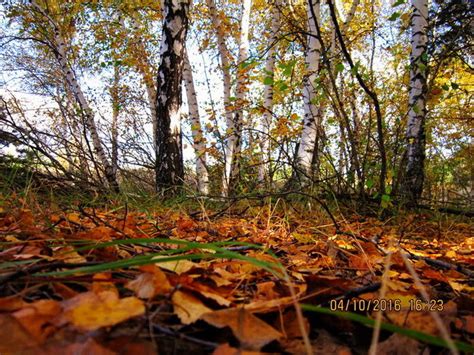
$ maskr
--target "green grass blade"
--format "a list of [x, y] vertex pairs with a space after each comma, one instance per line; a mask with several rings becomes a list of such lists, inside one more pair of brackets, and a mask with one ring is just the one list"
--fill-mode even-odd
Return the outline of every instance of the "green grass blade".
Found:
[[29, 259], [31, 260], [26, 260], [12, 261], [4, 262], [0, 264], [0, 269], [14, 268], [21, 265], [26, 265], [35, 263], [40, 261], [42, 259]]
[[123, 239], [105, 242], [98, 243], [94, 243], [94, 241], [79, 241], [78, 245], [84, 243], [91, 243], [88, 245], [78, 247], [75, 251], [91, 250], [89, 249], [103, 248], [116, 245], [145, 245], [154, 243], [158, 243], [178, 245], [183, 245], [187, 246], [191, 248], [202, 249], [206, 249], [217, 250], [217, 248], [222, 249], [223, 246], [247, 246], [251, 248], [259, 249], [263, 249], [262, 245], [253, 244], [242, 242], [225, 242], [203, 243], [193, 242], [182, 240], [171, 239], [165, 238], [138, 238], [134, 239]]
[[[66, 276], [78, 273], [93, 273], [106, 271], [110, 270], [150, 264], [158, 262], [154, 258], [159, 257], [159, 262], [185, 260], [208, 259], [236, 259], [248, 262], [254, 265], [262, 268], [278, 276], [282, 266], [278, 263], [272, 263], [253, 258], [220, 248], [216, 248], [216, 253], [197, 253], [174, 256], [163, 256], [163, 253], [153, 253], [145, 255], [136, 256], [128, 259], [109, 262], [101, 264], [81, 267], [69, 270], [34, 274], [34, 276]], [[209, 249], [207, 244], [203, 247], [201, 244], [202, 249]]]
[[[94, 265], [75, 268], [70, 270], [39, 273], [34, 274], [34, 276], [67, 276], [79, 273], [94, 273], [118, 269], [155, 263], [153, 257], [157, 254], [149, 254], [151, 255], [137, 256], [129, 259], [121, 260]], [[163, 257], [160, 261], [170, 261], [199, 259], [212, 257], [216, 254], [190, 254], [188, 255], [184, 255], [167, 257]]]

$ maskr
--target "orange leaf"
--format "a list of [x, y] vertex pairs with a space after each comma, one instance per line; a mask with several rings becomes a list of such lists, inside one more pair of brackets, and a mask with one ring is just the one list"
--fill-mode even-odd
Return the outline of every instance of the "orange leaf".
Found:
[[6, 297], [0, 298], [0, 312], [9, 312], [18, 310], [28, 305], [28, 303], [24, 301], [20, 298], [15, 296], [16, 297]]
[[243, 348], [253, 350], [258, 350], [265, 345], [272, 341], [280, 338], [282, 334], [272, 327], [243, 308], [232, 308], [217, 311], [210, 313], [204, 314], [201, 318], [210, 324], [218, 328], [229, 327], [240, 342]]
[[[136, 295], [140, 298], [149, 299], [154, 297], [159, 294], [165, 294], [169, 292], [172, 288], [165, 273], [158, 268], [154, 265], [147, 265], [146, 270], [149, 271], [139, 275], [136, 279], [131, 281], [124, 286], [134, 291]], [[140, 269], [145, 269], [145, 266]]]
[[253, 351], [243, 350], [232, 347], [227, 343], [219, 345], [215, 350], [214, 349], [213, 355], [257, 355], [262, 354], [261, 352], [257, 351]]
[[61, 310], [61, 306], [58, 301], [50, 300], [39, 300], [28, 305], [20, 310], [16, 311], [13, 315], [24, 328], [32, 335], [34, 339], [40, 343], [44, 341], [50, 335], [55, 331], [55, 328], [51, 322], [53, 318], [60, 314]]
[[13, 316], [7, 315], [0, 315], [0, 354], [18, 354], [22, 353], [37, 347], [39, 345], [20, 323]]

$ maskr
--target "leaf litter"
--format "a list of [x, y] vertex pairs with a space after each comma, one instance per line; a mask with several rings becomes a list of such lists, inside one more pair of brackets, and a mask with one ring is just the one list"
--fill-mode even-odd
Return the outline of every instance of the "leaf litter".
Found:
[[[436, 311], [460, 350], [471, 350], [474, 339], [473, 267], [474, 263], [474, 227], [466, 223], [437, 224], [424, 216], [410, 216], [396, 223], [385, 223], [373, 218], [354, 217], [350, 220], [342, 220], [339, 230], [306, 212], [287, 216], [269, 215], [263, 208], [238, 217], [224, 216], [211, 220], [164, 209], [154, 213], [84, 209], [69, 213], [45, 210], [37, 213], [11, 204], [0, 214], [0, 327], [0, 353], [49, 353], [58, 349], [63, 353], [113, 354], [122, 353], [164, 353], [183, 352], [224, 354], [293, 353], [364, 353], [368, 351], [373, 329], [367, 324], [383, 310], [383, 324], [377, 353], [402, 353], [408, 349], [439, 351], [442, 340], [431, 313]], [[425, 301], [404, 262], [405, 255], [409, 259], [430, 299]], [[387, 253], [392, 254], [384, 298], [380, 299], [380, 288]], [[305, 306], [303, 315], [298, 317], [297, 304], [325, 307], [312, 312]], [[350, 318], [339, 316], [342, 311]]]

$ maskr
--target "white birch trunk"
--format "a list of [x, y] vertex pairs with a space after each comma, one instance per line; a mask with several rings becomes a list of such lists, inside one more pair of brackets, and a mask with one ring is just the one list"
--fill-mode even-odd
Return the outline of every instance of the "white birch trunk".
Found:
[[[316, 37], [317, 30], [311, 9], [310, 3], [307, 4], [308, 32], [312, 35], [308, 35], [308, 47], [305, 60], [306, 64], [307, 75], [305, 81], [303, 93], [304, 107], [304, 114], [303, 127], [300, 144], [297, 153], [297, 160], [298, 168], [306, 175], [311, 176], [313, 156], [317, 133], [318, 126], [321, 114], [317, 104], [314, 102], [316, 97], [314, 85], [315, 81], [318, 77], [319, 63], [320, 65], [321, 44]], [[314, 13], [318, 24], [320, 24], [320, 0], [307, 0], [312, 1]]]
[[111, 159], [112, 167], [114, 175], [116, 175], [118, 168], [118, 120], [120, 112], [120, 105], [121, 101], [119, 89], [120, 77], [120, 71], [118, 66], [114, 66], [114, 77], [112, 86], [110, 90], [112, 106], [112, 112], [111, 135]]
[[54, 35], [55, 55], [60, 65], [61, 70], [66, 80], [68, 86], [75, 98], [85, 117], [87, 127], [90, 133], [95, 153], [96, 153], [104, 169], [105, 176], [111, 188], [115, 191], [119, 191], [119, 186], [114, 173], [113, 168], [109, 161], [101, 142], [95, 121], [93, 112], [77, 80], [74, 72], [68, 63], [66, 53], [66, 43], [60, 32], [60, 29], [53, 19], [46, 13], [42, 7], [37, 4], [35, 0], [31, 0], [31, 4], [40, 12], [45, 16], [54, 28]]
[[411, 63], [410, 77], [409, 100], [409, 109], [406, 135], [407, 145], [407, 164], [405, 174], [404, 184], [402, 191], [410, 201], [416, 203], [421, 196], [423, 187], [424, 175], [425, 143], [425, 129], [426, 107], [427, 83], [427, 38], [428, 16], [428, 0], [412, 0], [412, 8], [411, 23], [412, 31], [410, 65]]
[[185, 48], [184, 57], [183, 79], [185, 83], [187, 99], [189, 111], [189, 115], [191, 122], [191, 127], [193, 139], [195, 155], [196, 157], [196, 173], [198, 185], [198, 191], [202, 194], [207, 195], [209, 191], [209, 182], [206, 161], [206, 143], [200, 120], [199, 110], [193, 77], [192, 68], [190, 64], [186, 49]]
[[267, 53], [267, 57], [265, 65], [265, 77], [272, 79], [264, 86], [264, 101], [263, 106], [265, 110], [259, 128], [260, 132], [260, 146], [262, 158], [259, 167], [258, 176], [260, 184], [265, 184], [269, 176], [270, 160], [271, 158], [269, 134], [271, 129], [273, 112], [274, 76], [276, 53], [276, 42], [278, 38], [278, 31], [280, 24], [280, 11], [278, 7], [278, 1], [275, 1], [272, 11], [272, 21], [270, 38], [269, 39], [270, 47]]
[[[233, 115], [230, 109], [231, 85], [231, 80], [230, 67], [233, 60], [227, 47], [225, 40], [225, 34], [215, 6], [214, 0], [206, 0], [211, 17], [212, 24], [216, 32], [217, 42], [223, 78], [223, 82], [224, 90], [223, 97], [225, 113], [227, 133], [226, 136], [234, 131]], [[228, 141], [226, 141], [224, 155], [224, 167], [225, 165], [223, 180], [223, 194], [226, 195], [228, 190], [228, 186], [230, 174], [230, 169], [232, 161], [232, 152]]]
[[246, 84], [248, 77], [247, 69], [243, 68], [242, 66], [248, 58], [249, 52], [249, 35], [250, 13], [252, 2], [251, 0], [242, 0], [242, 12], [240, 26], [240, 33], [238, 59], [236, 91], [235, 95], [236, 99], [236, 106], [233, 119], [233, 129], [230, 133], [227, 145], [229, 153], [227, 154], [232, 158], [225, 161], [231, 165], [226, 165], [226, 172], [228, 179], [228, 189], [227, 194], [231, 193], [237, 182], [240, 171], [240, 156], [242, 140], [242, 132], [244, 120], [244, 112], [241, 106], [245, 105], [245, 100], [247, 89]]

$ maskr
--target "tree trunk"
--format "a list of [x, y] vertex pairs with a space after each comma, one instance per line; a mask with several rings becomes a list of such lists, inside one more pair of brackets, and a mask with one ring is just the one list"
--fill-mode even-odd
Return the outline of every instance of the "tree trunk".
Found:
[[278, 37], [278, 31], [280, 24], [280, 10], [278, 7], [278, 0], [273, 4], [272, 15], [272, 19], [271, 32], [269, 40], [269, 48], [265, 65], [265, 74], [267, 81], [265, 85], [263, 94], [264, 100], [263, 106], [265, 111], [263, 115], [259, 131], [260, 138], [261, 160], [258, 173], [259, 183], [264, 186], [269, 180], [269, 175], [271, 155], [270, 148], [270, 141], [269, 136], [271, 128], [273, 111], [274, 74], [276, 55], [276, 44]]
[[312, 164], [315, 144], [321, 113], [318, 106], [315, 102], [315, 82], [318, 78], [318, 74], [321, 52], [321, 44], [318, 38], [316, 22], [320, 24], [320, 0], [308, 0], [307, 8], [308, 28], [308, 46], [305, 60], [307, 73], [305, 80], [303, 95], [304, 105], [304, 114], [303, 127], [300, 144], [297, 153], [297, 166], [299, 170], [299, 174], [307, 177], [311, 176], [312, 170]]
[[403, 183], [401, 189], [401, 193], [409, 204], [415, 205], [420, 198], [423, 190], [424, 174], [425, 146], [425, 129], [426, 107], [427, 81], [427, 37], [428, 15], [428, 5], [427, 0], [412, 0], [412, 11], [411, 21], [412, 33], [410, 62], [411, 66], [410, 75], [409, 102], [409, 109], [406, 135], [407, 147], [407, 161]]
[[383, 196], [386, 192], [385, 187], [385, 183], [387, 171], [387, 161], [385, 147], [383, 127], [384, 127], [384, 122], [377, 94], [374, 89], [369, 88], [365, 80], [357, 69], [344, 41], [342, 32], [338, 22], [334, 5], [332, 0], [328, 0], [328, 4], [331, 18], [333, 23], [335, 32], [345, 58], [356, 78], [359, 84], [365, 92], [371, 99], [373, 103], [376, 115], [377, 129], [377, 140], [380, 156], [380, 160], [379, 191], [380, 196]]
[[236, 92], [236, 107], [233, 119], [233, 130], [231, 130], [227, 145], [228, 149], [228, 155], [232, 158], [226, 162], [230, 162], [230, 166], [226, 166], [226, 170], [228, 179], [228, 195], [233, 193], [239, 181], [240, 173], [240, 155], [242, 143], [242, 134], [244, 119], [244, 111], [242, 107], [246, 104], [245, 98], [247, 90], [248, 71], [244, 66], [249, 54], [249, 35], [250, 13], [252, 3], [251, 0], [242, 0], [242, 12], [240, 26], [240, 34], [238, 58]]
[[198, 105], [194, 83], [192, 70], [186, 50], [185, 50], [183, 74], [183, 78], [185, 83], [187, 99], [189, 111], [189, 115], [191, 122], [191, 127], [196, 158], [196, 172], [198, 184], [198, 191], [202, 194], [206, 195], [209, 191], [209, 184], [208, 173], [206, 165], [206, 143], [201, 125]]
[[111, 162], [113, 171], [115, 176], [117, 174], [118, 166], [118, 119], [120, 112], [121, 101], [119, 84], [120, 80], [120, 71], [118, 66], [114, 66], [114, 77], [112, 85], [110, 92], [112, 104], [112, 113], [111, 136]]
[[188, 23], [188, 16], [190, 1], [176, 0], [165, 0], [162, 40], [160, 50], [160, 62], [157, 79], [157, 102], [156, 106], [158, 123], [156, 135], [156, 187], [158, 192], [162, 192], [166, 189], [182, 185], [184, 178], [184, 169], [182, 151], [180, 121], [181, 93], [181, 87], [184, 59], [184, 49]]
[[[206, 0], [211, 17], [212, 23], [216, 31], [218, 50], [221, 63], [221, 67], [223, 78], [223, 84], [224, 90], [223, 97], [227, 130], [229, 132], [233, 132], [234, 128], [233, 116], [230, 108], [231, 86], [231, 81], [230, 68], [232, 61], [231, 55], [226, 45], [225, 38], [225, 33], [223, 28], [215, 6], [214, 0]], [[223, 195], [227, 195], [229, 182], [230, 170], [232, 159], [232, 153], [228, 144], [226, 141], [224, 152], [224, 163], [223, 186]]]
[[89, 131], [91, 136], [95, 154], [98, 156], [103, 167], [105, 176], [111, 190], [119, 193], [119, 187], [113, 168], [108, 159], [105, 151], [102, 145], [95, 121], [93, 112], [88, 103], [76, 78], [75, 73], [68, 63], [66, 53], [66, 42], [62, 36], [59, 28], [55, 21], [48, 14], [45, 10], [34, 1], [30, 3], [41, 13], [46, 17], [54, 29], [54, 53], [60, 65], [61, 70], [66, 80], [67, 84], [73, 95], [85, 118], [85, 122]]

